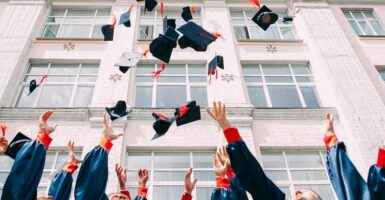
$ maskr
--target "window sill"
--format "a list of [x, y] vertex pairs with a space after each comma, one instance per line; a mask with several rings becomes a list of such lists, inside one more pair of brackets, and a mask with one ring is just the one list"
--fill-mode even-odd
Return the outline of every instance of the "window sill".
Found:
[[385, 40], [385, 35], [360, 35], [358, 36], [360, 40]]
[[137, 43], [140, 44], [147, 44], [153, 41], [153, 39], [137, 39]]
[[253, 119], [253, 120], [264, 121], [268, 120], [289, 121], [297, 120], [304, 121], [323, 121], [325, 118], [325, 113], [330, 113], [332, 114], [334, 119], [338, 121], [338, 113], [336, 109], [334, 108], [323, 107], [319, 108], [254, 108], [252, 115]]
[[279, 43], [286, 44], [303, 44], [303, 40], [302, 39], [288, 40], [283, 40], [265, 39], [240, 39], [236, 41], [240, 44], [252, 44], [259, 43], [263, 44], [266, 43], [270, 43], [281, 44]]
[[49, 43], [54, 42], [72, 42], [74, 41], [79, 42], [83, 42], [87, 43], [91, 42], [104, 43], [108, 43], [101, 38], [47, 38], [37, 37], [35, 40], [35, 42], [45, 42]]

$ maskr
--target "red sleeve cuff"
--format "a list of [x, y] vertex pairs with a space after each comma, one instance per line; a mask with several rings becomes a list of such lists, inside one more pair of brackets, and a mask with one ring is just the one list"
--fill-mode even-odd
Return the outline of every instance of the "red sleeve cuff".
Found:
[[120, 193], [128, 197], [128, 199], [131, 199], [129, 191], [125, 190], [126, 191], [121, 191]]
[[48, 149], [53, 139], [50, 137], [48, 133], [44, 132], [39, 132], [36, 138], [36, 140], [40, 142]]
[[137, 195], [142, 197], [146, 197], [147, 196], [148, 188], [146, 187], [139, 187], [138, 190], [138, 194]]
[[70, 174], [73, 174], [76, 170], [78, 168], [77, 163], [73, 162], [68, 162], [64, 168], [64, 170], [68, 171]]
[[234, 171], [232, 170], [234, 169], [229, 169], [227, 172], [227, 176], [230, 181], [235, 175]]
[[237, 129], [238, 128], [231, 128], [224, 130], [224, 134], [228, 143], [230, 144], [231, 143], [242, 140], [242, 139]]
[[338, 143], [338, 141], [337, 137], [334, 133], [328, 132], [327, 132], [324, 137], [324, 142], [327, 150], [328, 150], [333, 146]]
[[384, 168], [385, 168], [385, 149], [383, 148], [379, 148], [378, 157], [377, 163], [377, 167]]
[[230, 184], [230, 180], [227, 178], [221, 177], [217, 177], [216, 180], [216, 188], [221, 188], [228, 189]]
[[181, 200], [192, 200], [192, 198], [191, 194], [186, 193], [185, 192], [182, 196]]
[[110, 139], [102, 137], [99, 143], [99, 147], [100, 146], [102, 147], [108, 151], [110, 151], [113, 145], [113, 144]]

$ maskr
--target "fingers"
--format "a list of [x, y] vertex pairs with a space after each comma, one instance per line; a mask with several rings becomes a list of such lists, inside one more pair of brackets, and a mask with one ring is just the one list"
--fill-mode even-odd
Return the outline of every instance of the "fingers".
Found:
[[215, 116], [218, 116], [218, 111], [217, 104], [214, 100], [213, 104], [214, 108], [213, 107], [214, 111]]
[[121, 133], [117, 135], [118, 138], [123, 136], [124, 134], [125, 133]]
[[115, 172], [118, 173], [119, 169], [118, 171], [118, 166], [119, 166], [117, 162], [115, 165]]
[[185, 178], [186, 178], [190, 179], [192, 172], [192, 168], [190, 168], [186, 173]]
[[222, 116], [222, 104], [220, 100], [218, 103], [218, 116]]
[[328, 122], [332, 122], [333, 121], [333, 117], [331, 113], [327, 113], [327, 116], [326, 117]]
[[222, 115], [225, 116], [226, 116], [226, 106], [227, 105], [223, 104], [222, 111]]
[[206, 108], [206, 110], [210, 116], [214, 119], [216, 119], [215, 115], [210, 108]]
[[107, 114], [105, 113], [104, 112], [103, 118], [103, 122], [104, 126], [108, 126], [107, 118]]
[[46, 119], [47, 120], [50, 118], [53, 113], [52, 111], [48, 111], [48, 113]]
[[195, 179], [193, 182], [193, 188], [195, 188], [196, 184], [198, 180], [199, 179]]

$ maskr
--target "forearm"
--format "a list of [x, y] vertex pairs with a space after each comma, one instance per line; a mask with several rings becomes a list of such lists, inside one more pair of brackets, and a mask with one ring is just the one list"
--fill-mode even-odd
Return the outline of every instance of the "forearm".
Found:
[[184, 193], [181, 198], [181, 200], [192, 200], [192, 195], [188, 193]]

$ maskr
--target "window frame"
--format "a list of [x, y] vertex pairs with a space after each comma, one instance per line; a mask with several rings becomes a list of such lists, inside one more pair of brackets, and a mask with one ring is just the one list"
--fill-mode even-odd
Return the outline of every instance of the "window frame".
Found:
[[[304, 95], [302, 93], [301, 88], [306, 87], [312, 87], [319, 105], [319, 107], [314, 107], [319, 109], [322, 105], [318, 94], [316, 85], [312, 71], [311, 66], [307, 63], [286, 63], [282, 64], [282, 62], [276, 65], [285, 65], [289, 66], [290, 74], [283, 74], [265, 75], [262, 65], [272, 65], [268, 63], [259, 63], [257, 64], [242, 64], [241, 67], [246, 66], [252, 65], [258, 66], [260, 73], [259, 75], [255, 74], [248, 75], [242, 70], [244, 81], [249, 99], [251, 105], [251, 99], [248, 91], [248, 87], [262, 87], [264, 92], [265, 98], [268, 107], [261, 107], [264, 108], [282, 108], [280, 107], [272, 107], [272, 100], [270, 94], [268, 90], [268, 86], [295, 86], [297, 94], [301, 103], [302, 108], [314, 108], [312, 107], [308, 107], [306, 104]], [[295, 74], [292, 65], [297, 65], [295, 64], [306, 65], [311, 73], [308, 74]], [[293, 81], [289, 83], [290, 82], [267, 82], [265, 77], [291, 77]], [[261, 77], [262, 82], [247, 82], [244, 77]], [[310, 77], [314, 80], [311, 82], [298, 82], [296, 77]], [[287, 108], [292, 108], [291, 106]]]
[[[74, 82], [49, 82], [47, 85], [47, 79], [42, 83], [39, 90], [34, 90], [37, 94], [34, 100], [33, 106], [26, 108], [47, 108], [45, 107], [39, 107], [38, 104], [42, 93], [42, 89], [45, 85], [52, 86], [73, 86], [69, 103], [69, 105], [65, 106], [59, 106], [62, 107], [71, 108], [75, 108], [74, 104], [76, 97], [77, 90], [81, 87], [94, 87], [94, 91], [96, 85], [98, 76], [100, 69], [100, 62], [89, 63], [85, 62], [70, 62], [66, 63], [56, 62], [58, 63], [51, 62], [43, 63], [45, 62], [39, 63], [33, 63], [29, 62], [23, 77], [19, 84], [17, 93], [12, 103], [12, 107], [19, 108], [25, 108], [23, 107], [18, 107], [17, 105], [20, 99], [24, 87], [28, 87], [29, 83], [24, 81], [25, 78], [29, 76], [40, 76], [46, 74], [50, 76], [49, 72], [52, 65], [59, 64], [74, 64], [72, 65], [78, 64], [77, 74], [52, 74], [51, 76], [65, 77], [66, 76], [76, 76]], [[91, 64], [98, 65], [98, 74], [81, 74], [81, 70], [83, 65], [88, 65], [86, 64]], [[32, 73], [28, 73], [28, 71], [32, 65], [37, 65], [35, 64], [40, 64], [46, 66], [45, 73], [41, 74]], [[94, 82], [79, 82], [79, 76], [92, 76], [97, 78]], [[92, 104], [92, 97], [90, 102]]]
[[[213, 168], [194, 168], [194, 153], [211, 153], [213, 154], [217, 151], [214, 149], [192, 150], [173, 150], [167, 149], [167, 151], [162, 150], [156, 151], [158, 150], [126, 150], [125, 159], [125, 165], [127, 169], [127, 173], [132, 172], [137, 172], [138, 169], [132, 169], [127, 166], [128, 158], [128, 153], [145, 153], [150, 154], [151, 158], [150, 157], [151, 166], [147, 168], [149, 172], [149, 179], [147, 183], [147, 187], [149, 188], [149, 192], [147, 196], [148, 199], [151, 200], [154, 198], [154, 187], [159, 186], [180, 186], [184, 187], [184, 179], [179, 181], [154, 181], [154, 172], [186, 172], [189, 168], [154, 168], [155, 162], [155, 154], [160, 153], [189, 153], [189, 167], [193, 168], [193, 172], [190, 179], [195, 180], [195, 172], [206, 172], [210, 171], [215, 175]], [[205, 181], [199, 180], [195, 188], [192, 193], [193, 199], [197, 199], [197, 188], [208, 188], [213, 189], [215, 188], [216, 180], [214, 179], [211, 181]], [[138, 187], [137, 180], [127, 180], [126, 188], [137, 189]], [[211, 163], [211, 159], [209, 162]]]
[[[350, 21], [352, 20], [358, 28], [360, 30], [361, 34], [359, 34], [355, 33], [359, 36], [382, 36], [385, 34], [380, 34], [375, 30], [370, 22], [373, 21], [377, 21], [380, 26], [383, 30], [385, 32], [384, 26], [373, 9], [342, 9], [344, 16], [348, 22], [353, 31], [356, 32], [352, 26], [350, 25]], [[369, 28], [372, 32], [374, 34], [367, 34], [361, 26], [359, 22], [361, 21], [364, 21]], [[355, 19], [357, 18], [353, 15], [353, 12], [360, 12], [363, 17], [363, 20]], [[369, 19], [365, 14], [365, 12], [371, 12], [374, 18], [373, 20], [369, 20]], [[349, 14], [351, 18], [350, 19], [346, 17], [346, 14]]]
[[[167, 77], [184, 77], [186, 82], [159, 82], [157, 78], [153, 79], [152, 83], [148, 82], [137, 82], [137, 77], [150, 77], [149, 73], [146, 74], [142, 73], [138, 74], [135, 68], [135, 88], [133, 101], [134, 101], [133, 105], [137, 108], [136, 103], [137, 87], [152, 87], [151, 90], [152, 90], [151, 107], [144, 107], [147, 108], [172, 108], [170, 107], [161, 107], [157, 106], [157, 92], [158, 86], [181, 86], [185, 87], [186, 91], [186, 102], [191, 100], [191, 89], [194, 87], [206, 87], [207, 105], [208, 103], [208, 99], [207, 80], [208, 82], [207, 74], [189, 74], [189, 65], [202, 65], [206, 69], [208, 68], [204, 65], [206, 64], [174, 64], [177, 65], [184, 65], [185, 73], [183, 74], [168, 74], [166, 69], [160, 76]], [[206, 82], [190, 82], [190, 77], [206, 77]], [[161, 64], [150, 64], [154, 66], [154, 71], [161, 69]], [[166, 68], [167, 70], [167, 65]]]

